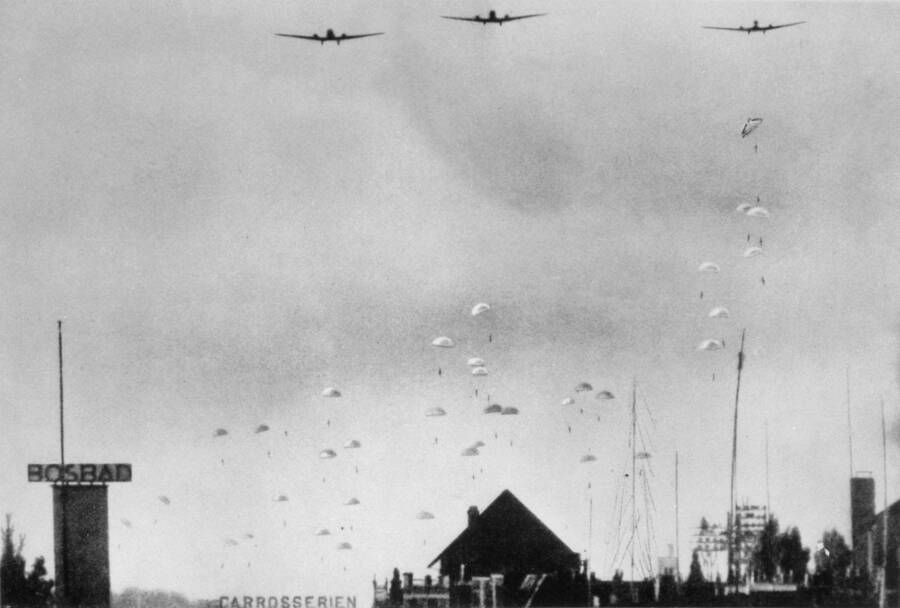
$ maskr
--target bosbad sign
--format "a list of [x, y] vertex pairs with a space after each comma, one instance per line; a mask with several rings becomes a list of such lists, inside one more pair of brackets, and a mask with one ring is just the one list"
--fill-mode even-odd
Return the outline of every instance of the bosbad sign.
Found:
[[132, 471], [131, 464], [118, 463], [114, 464], [64, 464], [28, 464], [28, 482], [58, 482], [91, 483], [128, 482], [132, 481]]

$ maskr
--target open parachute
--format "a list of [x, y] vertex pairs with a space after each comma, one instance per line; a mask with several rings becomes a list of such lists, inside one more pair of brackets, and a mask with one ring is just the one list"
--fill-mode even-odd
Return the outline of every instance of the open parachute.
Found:
[[758, 128], [763, 121], [763, 118], [748, 118], [747, 121], [743, 127], [741, 133], [742, 137], [746, 137]]
[[451, 348], [455, 346], [454, 341], [450, 338], [446, 336], [441, 336], [434, 339], [431, 344], [436, 347], [445, 348]]
[[478, 303], [472, 308], [471, 313], [472, 316], [476, 316], [491, 309], [490, 305], [486, 303]]
[[720, 267], [716, 264], [712, 262], [703, 262], [698, 268], [698, 272], [711, 272], [716, 273], [720, 271]]

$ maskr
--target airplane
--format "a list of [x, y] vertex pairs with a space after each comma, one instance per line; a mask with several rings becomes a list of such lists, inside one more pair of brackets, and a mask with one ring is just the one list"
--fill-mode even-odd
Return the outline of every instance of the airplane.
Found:
[[546, 15], [546, 13], [511, 16], [507, 14], [502, 17], [498, 17], [495, 11], [490, 10], [487, 18], [476, 15], [470, 18], [468, 17], [442, 16], [442, 18], [456, 20], [475, 22], [485, 25], [489, 23], [495, 23], [501, 26], [505, 22], [528, 18]]
[[327, 29], [325, 36], [319, 36], [317, 33], [310, 36], [304, 35], [276, 33], [275, 35], [278, 36], [295, 38], [315, 41], [319, 41], [323, 46], [325, 42], [333, 41], [337, 43], [339, 46], [342, 41], [373, 36], [382, 35], [383, 32], [354, 35], [341, 34], [340, 36], [336, 36], [332, 29]]
[[758, 21], [754, 20], [753, 25], [749, 27], [740, 26], [736, 28], [708, 26], [701, 26], [706, 29], [713, 29], [746, 32], [750, 34], [758, 31], [764, 34], [769, 30], [777, 29], [802, 24], [806, 21], [775, 25], [770, 24], [767, 26], [759, 26]]

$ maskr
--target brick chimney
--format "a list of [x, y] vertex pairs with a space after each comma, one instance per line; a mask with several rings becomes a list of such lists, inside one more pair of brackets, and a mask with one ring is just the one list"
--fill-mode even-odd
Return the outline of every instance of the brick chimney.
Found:
[[477, 520], [479, 516], [479, 511], [477, 506], [470, 506], [467, 513], [468, 515], [468, 527], [470, 528], [474, 525]]

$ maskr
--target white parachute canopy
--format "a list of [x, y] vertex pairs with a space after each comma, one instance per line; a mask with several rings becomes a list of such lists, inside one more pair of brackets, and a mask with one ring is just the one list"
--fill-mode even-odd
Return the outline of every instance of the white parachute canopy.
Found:
[[736, 211], [743, 213], [747, 213], [752, 207], [753, 206], [748, 203], [742, 203], [737, 206]]
[[322, 391], [321, 396], [328, 398], [337, 398], [341, 397], [341, 392], [337, 388], [331, 387], [327, 387]]
[[593, 389], [592, 385], [587, 382], [582, 382], [575, 386], [575, 392], [583, 392], [592, 391]]
[[428, 417], [437, 417], [446, 415], [446, 411], [442, 408], [438, 407], [434, 407], [427, 410], [425, 414]]
[[745, 124], [742, 129], [742, 137], [746, 137], [759, 127], [763, 120], [762, 118], [749, 118]]
[[723, 307], [716, 307], [711, 309], [708, 315], [709, 318], [729, 318], [730, 314], [727, 308]]
[[575, 401], [572, 397], [566, 397], [563, 401], [562, 399], [561, 405], [564, 406], [572, 405], [576, 402]]
[[485, 367], [485, 362], [483, 358], [477, 357], [473, 357], [468, 359], [467, 364], [471, 367]]
[[472, 308], [471, 313], [472, 316], [476, 316], [491, 309], [490, 305], [486, 303], [478, 303]]
[[353, 497], [344, 502], [344, 506], [352, 506], [359, 505], [360, 501], [354, 497]]
[[764, 218], [769, 218], [770, 216], [769, 211], [764, 207], [760, 206], [756, 206], [749, 209], [746, 213], [749, 217]]
[[581, 457], [580, 462], [583, 463], [592, 462], [597, 460], [596, 456], [589, 454], [588, 454]]
[[423, 520], [427, 520], [434, 519], [434, 515], [431, 513], [427, 511], [420, 511], [420, 512], [416, 514], [416, 519]]
[[509, 406], [507, 407], [502, 408], [501, 415], [518, 415], [519, 411], [516, 407]]
[[487, 414], [502, 413], [503, 409], [499, 404], [491, 404], [483, 409], [483, 413]]
[[698, 272], [712, 272], [716, 273], [720, 271], [720, 267], [716, 264], [712, 262], [703, 262], [698, 268]]
[[596, 398], [600, 400], [609, 400], [614, 399], [613, 393], [607, 390], [602, 390], [604, 391], [600, 391], [596, 394]]
[[743, 254], [743, 257], [748, 258], [760, 255], [764, 252], [760, 247], [753, 246], [746, 249]]
[[712, 351], [719, 350], [724, 348], [724, 340], [716, 339], [709, 339], [704, 341], [698, 346], [698, 350]]
[[352, 449], [359, 448], [361, 447], [361, 443], [357, 440], [353, 439], [355, 440], [351, 440], [344, 444], [344, 448], [347, 449]]
[[331, 449], [324, 449], [319, 454], [320, 459], [331, 459], [336, 457], [337, 455], [335, 451]]
[[314, 534], [317, 536], [326, 536], [330, 535], [330, 531], [326, 528], [321, 528]]
[[478, 456], [479, 452], [477, 448], [473, 447], [468, 447], [461, 452], [461, 455], [465, 457], [474, 456]]
[[451, 348], [455, 346], [454, 341], [450, 338], [446, 336], [441, 336], [436, 338], [432, 341], [432, 345], [437, 347], [446, 348]]
[[487, 376], [488, 374], [488, 370], [484, 367], [476, 367], [471, 370], [471, 374], [475, 376]]

